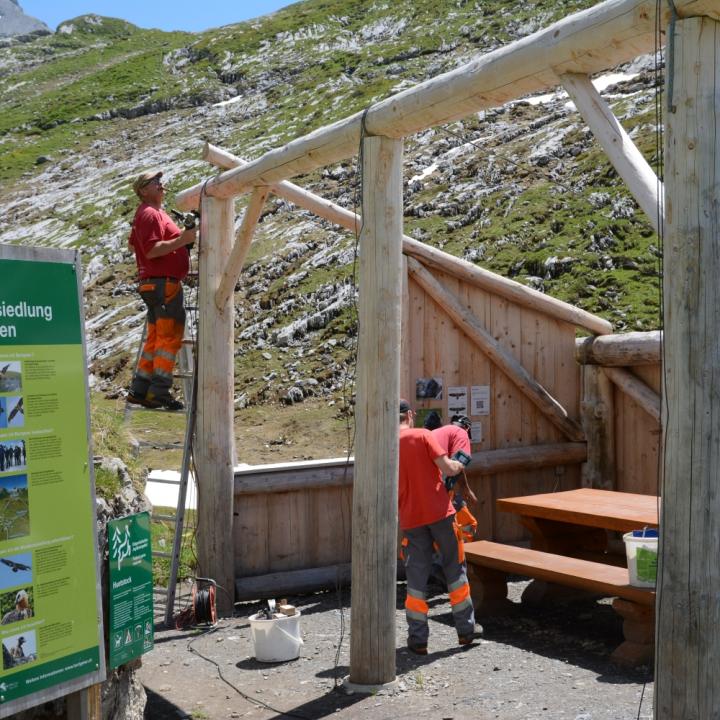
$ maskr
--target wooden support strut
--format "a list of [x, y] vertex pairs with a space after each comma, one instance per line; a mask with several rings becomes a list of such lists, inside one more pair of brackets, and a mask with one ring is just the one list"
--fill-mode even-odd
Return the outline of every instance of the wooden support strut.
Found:
[[570, 440], [580, 442], [584, 440], [585, 436], [579, 424], [570, 418], [564, 408], [525, 369], [513, 355], [501, 346], [481, 324], [473, 314], [426, 269], [415, 258], [408, 258], [408, 270], [413, 278], [437, 303], [451, 318], [463, 333], [483, 351], [508, 377], [546, 418]]
[[265, 186], [258, 186], [253, 191], [232, 251], [215, 296], [215, 303], [219, 311], [224, 308], [234, 290], [235, 285], [239, 277], [252, 240], [253, 234], [260, 217], [264, 203], [269, 193], [269, 188]]
[[659, 395], [649, 387], [640, 379], [627, 370], [620, 368], [602, 368], [605, 375], [622, 390], [658, 423], [660, 422], [661, 410], [661, 401]]
[[[567, 322], [599, 335], [612, 333], [612, 325], [606, 320], [574, 306], [479, 267], [471, 263], [403, 235], [403, 252], [419, 258], [425, 263], [438, 268], [476, 287], [547, 315], [561, 321]], [[283, 181], [269, 186], [273, 193], [323, 218], [355, 232], [359, 231], [362, 222], [360, 216], [336, 204], [287, 181]], [[202, 158], [215, 165], [224, 168], [239, 167], [246, 164], [244, 160], [216, 146], [206, 143]]]
[[578, 74], [565, 74], [560, 77], [560, 81], [572, 99], [583, 118], [604, 150], [608, 158], [635, 198], [656, 232], [659, 232], [659, 225], [663, 215], [663, 186], [652, 169], [587, 76]]

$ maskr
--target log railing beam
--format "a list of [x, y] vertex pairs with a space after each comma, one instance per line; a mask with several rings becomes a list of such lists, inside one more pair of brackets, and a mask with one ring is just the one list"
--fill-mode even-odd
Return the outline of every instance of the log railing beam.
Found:
[[492, 336], [472, 313], [424, 267], [415, 258], [408, 258], [408, 269], [412, 277], [421, 287], [455, 323], [460, 330], [486, 354], [491, 361], [515, 384], [530, 402], [557, 428], [571, 441], [579, 442], [585, 439], [584, 433], [578, 423], [568, 416], [567, 412], [555, 398], [525, 370], [521, 363]]
[[648, 332], [634, 332], [608, 335], [597, 337], [577, 338], [575, 349], [575, 357], [577, 362], [583, 365], [621, 366], [656, 365], [661, 362], [662, 336], [662, 331], [652, 331]]

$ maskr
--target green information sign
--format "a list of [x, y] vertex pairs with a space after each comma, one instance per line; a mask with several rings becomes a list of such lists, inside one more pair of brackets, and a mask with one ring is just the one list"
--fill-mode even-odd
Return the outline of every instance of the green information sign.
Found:
[[112, 521], [108, 524], [109, 558], [109, 604], [110, 614], [109, 645], [109, 666], [114, 668], [152, 649], [154, 640], [153, 625], [152, 570], [150, 514], [145, 512]]
[[0, 501], [0, 640], [3, 658], [0, 667], [0, 717], [102, 681], [105, 677], [101, 604], [98, 577], [93, 475], [89, 452], [88, 392], [77, 257], [76, 252], [0, 246]]

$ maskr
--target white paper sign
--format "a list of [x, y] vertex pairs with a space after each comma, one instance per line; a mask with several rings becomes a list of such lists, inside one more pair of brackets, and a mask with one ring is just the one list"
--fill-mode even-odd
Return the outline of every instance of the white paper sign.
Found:
[[482, 442], [482, 426], [481, 422], [477, 421], [472, 423], [471, 428], [471, 444], [478, 444]]
[[490, 415], [490, 386], [471, 386], [471, 415]]
[[454, 415], [468, 415], [468, 390], [467, 386], [450, 386], [448, 389], [448, 416], [451, 417]]

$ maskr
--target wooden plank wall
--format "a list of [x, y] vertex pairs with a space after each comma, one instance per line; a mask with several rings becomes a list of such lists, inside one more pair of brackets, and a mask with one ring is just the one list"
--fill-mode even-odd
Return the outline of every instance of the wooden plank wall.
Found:
[[[661, 433], [659, 424], [644, 411], [618, 387], [614, 385], [616, 481], [616, 490], [644, 494], [658, 494]], [[625, 368], [659, 394], [662, 380], [660, 365], [645, 365]]]
[[[288, 463], [269, 472], [260, 466], [254, 471], [244, 470], [236, 472], [234, 504], [235, 577], [248, 577], [289, 570], [299, 570], [350, 562], [351, 551], [352, 463], [346, 471], [343, 459], [328, 466], [328, 461], [296, 463]], [[295, 490], [291, 489], [250, 491], [246, 484], [259, 481], [272, 485], [273, 479], [282, 477], [296, 479], [300, 484], [320, 479], [324, 485]]]
[[[403, 330], [403, 339], [410, 361], [402, 370], [401, 385], [416, 408], [441, 408], [444, 421], [449, 421], [447, 388], [452, 385], [467, 387], [469, 406], [471, 385], [490, 386], [490, 415], [470, 417], [482, 424], [482, 442], [473, 444], [473, 451], [488, 450], [557, 442], [564, 440], [557, 429], [525, 398], [511, 381], [462, 333], [458, 331], [443, 310], [411, 279], [408, 289], [409, 306], [408, 325]], [[501, 344], [521, 361], [523, 365], [566, 409], [572, 418], [579, 419], [580, 371], [574, 359], [575, 327], [465, 284], [437, 270], [432, 273], [449, 291], [458, 296]], [[479, 523], [479, 537], [510, 542], [526, 538], [526, 533], [513, 516], [495, 512], [495, 501], [501, 497], [579, 487], [579, 466], [563, 468], [502, 474], [468, 479], [480, 502], [476, 513]], [[443, 400], [422, 400], [415, 397], [416, 379], [442, 377]]]
[[[407, 358], [401, 369], [401, 392], [418, 408], [440, 407], [447, 422], [448, 386], [467, 386], [469, 406], [471, 385], [490, 387], [490, 415], [470, 417], [482, 424], [482, 441], [473, 445], [473, 452], [564, 441], [559, 431], [520, 393], [513, 383], [457, 328], [443, 310], [410, 278], [406, 291], [407, 312], [403, 313], [403, 357]], [[247, 577], [287, 570], [297, 570], [350, 562], [351, 485], [314, 487], [306, 489], [252, 492], [236, 478], [234, 537], [236, 577]], [[580, 369], [574, 359], [575, 327], [475, 288], [435, 269], [432, 274], [450, 291], [459, 297], [492, 334], [563, 405], [573, 419], [579, 419]], [[476, 512], [479, 523], [479, 537], [511, 542], [527, 539], [527, 535], [514, 516], [495, 512], [497, 498], [580, 487], [580, 466], [563, 467], [479, 477], [469, 474], [469, 480], [480, 502]], [[417, 378], [442, 377], [444, 391], [442, 400], [418, 400], [414, 397]], [[288, 467], [287, 476], [299, 474], [297, 467]], [[635, 466], [642, 468], [642, 457]], [[630, 443], [624, 452], [633, 451]]]

